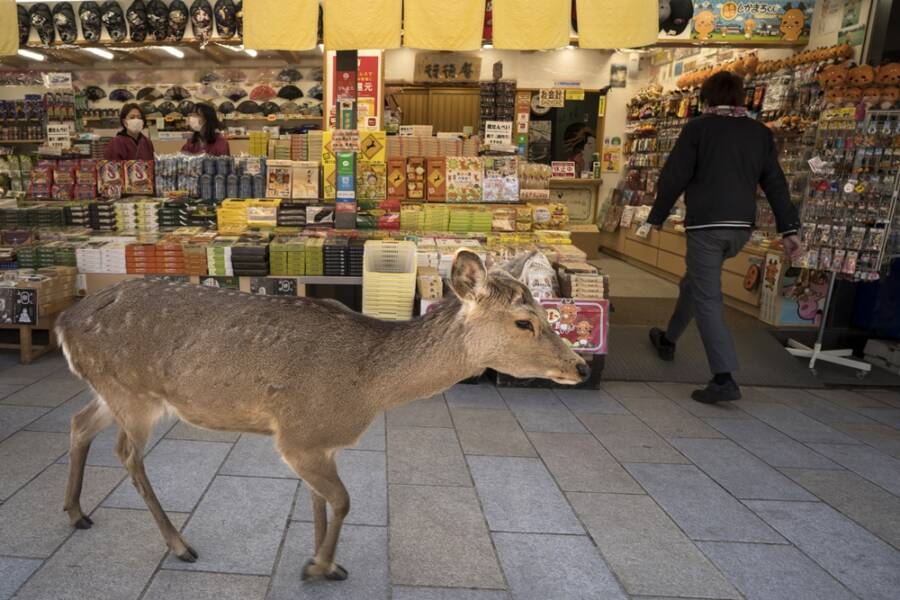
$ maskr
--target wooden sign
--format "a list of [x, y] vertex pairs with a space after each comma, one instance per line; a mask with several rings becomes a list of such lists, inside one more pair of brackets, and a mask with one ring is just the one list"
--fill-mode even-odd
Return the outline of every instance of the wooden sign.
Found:
[[545, 88], [539, 90], [538, 106], [544, 108], [560, 108], [564, 107], [565, 99], [565, 89], [559, 88]]
[[457, 82], [466, 81], [476, 82], [480, 79], [481, 65], [481, 57], [455, 53], [421, 53], [416, 53], [414, 77], [414, 82], [444, 82], [453, 81]]

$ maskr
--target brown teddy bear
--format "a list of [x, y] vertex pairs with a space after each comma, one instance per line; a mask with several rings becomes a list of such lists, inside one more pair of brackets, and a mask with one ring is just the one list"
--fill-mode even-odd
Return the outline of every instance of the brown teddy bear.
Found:
[[892, 86], [896, 86], [900, 85], [900, 63], [895, 62], [879, 66], [876, 70], [875, 80], [879, 85]]
[[863, 88], [861, 92], [862, 102], [869, 108], [877, 106], [880, 104], [882, 90], [877, 86], [868, 86], [870, 87]]
[[829, 88], [843, 86], [847, 81], [849, 73], [849, 63], [842, 63], [825, 66], [819, 74], [818, 79], [819, 83], [822, 88]]
[[875, 69], [869, 65], [863, 64], [849, 69], [847, 80], [847, 82], [851, 85], [862, 88], [870, 85], [875, 82]]
[[843, 89], [843, 106], [856, 106], [862, 101], [862, 92], [861, 88], [855, 87], [847, 87]]
[[884, 110], [889, 110], [897, 106], [900, 99], [900, 89], [896, 86], [886, 86], [881, 91], [881, 101], [880, 108]]

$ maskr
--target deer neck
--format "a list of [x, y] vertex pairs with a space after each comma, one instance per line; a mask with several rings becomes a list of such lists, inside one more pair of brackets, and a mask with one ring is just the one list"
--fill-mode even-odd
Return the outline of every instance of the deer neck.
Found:
[[383, 408], [387, 409], [434, 395], [469, 377], [476, 375], [482, 370], [475, 364], [466, 347], [467, 326], [460, 313], [460, 303], [454, 299], [443, 301], [432, 313], [423, 317], [392, 325], [387, 331], [379, 351], [382, 355], [379, 360], [390, 360], [396, 368], [381, 370], [385, 377], [382, 398]]

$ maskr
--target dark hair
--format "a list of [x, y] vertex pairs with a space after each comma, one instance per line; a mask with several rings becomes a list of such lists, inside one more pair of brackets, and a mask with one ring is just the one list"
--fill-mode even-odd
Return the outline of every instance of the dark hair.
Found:
[[212, 105], [202, 102], [198, 102], [195, 106], [194, 112], [198, 113], [204, 118], [204, 124], [200, 132], [194, 132], [194, 142], [202, 141], [208, 145], [214, 143], [218, 130], [221, 129], [221, 123], [218, 117], [216, 109]]
[[726, 71], [722, 71], [711, 76], [703, 83], [700, 93], [700, 100], [708, 106], [743, 106], [745, 102], [745, 97], [742, 78], [736, 75]]
[[141, 115], [141, 117], [146, 125], [146, 117], [140, 107], [138, 103], [125, 103], [119, 113], [120, 125], [121, 123], [122, 127], [120, 133], [127, 134], [127, 129], [124, 122], [127, 116], [131, 111], [136, 109]]

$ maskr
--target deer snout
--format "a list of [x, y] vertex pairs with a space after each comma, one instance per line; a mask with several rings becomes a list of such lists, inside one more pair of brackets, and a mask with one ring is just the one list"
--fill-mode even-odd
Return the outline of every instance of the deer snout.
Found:
[[591, 371], [590, 367], [586, 363], [582, 362], [577, 365], [576, 369], [578, 373], [581, 377], [583, 382], [590, 377]]

